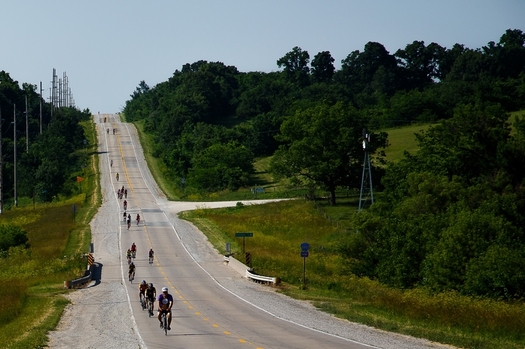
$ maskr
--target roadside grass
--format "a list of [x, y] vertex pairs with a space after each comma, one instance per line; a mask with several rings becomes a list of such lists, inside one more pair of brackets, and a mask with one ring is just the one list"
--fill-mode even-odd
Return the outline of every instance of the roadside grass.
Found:
[[144, 156], [152, 175], [160, 189], [162, 190], [169, 200], [180, 200], [179, 188], [176, 186], [179, 184], [169, 178], [167, 168], [159, 158], [153, 156], [152, 152], [154, 141], [155, 143], [154, 137], [150, 134], [144, 132], [144, 124], [145, 120], [141, 120], [133, 123], [137, 129], [137, 131], [143, 150]]
[[[262, 205], [238, 205], [234, 207], [219, 209], [209, 209], [204, 206], [195, 210], [181, 213], [181, 218], [189, 220], [205, 233], [220, 253], [226, 253], [225, 246], [229, 242], [235, 257], [243, 262], [242, 238], [235, 238], [235, 232], [253, 232], [253, 238], [246, 238], [246, 251], [251, 253], [253, 267], [259, 274], [279, 277], [283, 282], [278, 291], [295, 298], [308, 301], [320, 309], [341, 318], [385, 330], [427, 339], [464, 348], [522, 348], [525, 344], [525, 305], [521, 302], [509, 303], [463, 296], [453, 292], [433, 294], [424, 289], [402, 290], [390, 288], [375, 281], [350, 275], [344, 272], [346, 262], [337, 253], [338, 243], [342, 234], [351, 233], [351, 227], [331, 222], [327, 219], [324, 204], [300, 200], [289, 200]], [[341, 216], [357, 214], [356, 198], [348, 198], [347, 203], [342, 200], [332, 212]], [[303, 241], [310, 244], [309, 257], [305, 260], [306, 272], [303, 280], [303, 260], [300, 256], [300, 245]]]
[[63, 288], [63, 282], [81, 276], [86, 268], [86, 261], [80, 254], [87, 252], [91, 237], [89, 222], [92, 218], [101, 202], [101, 191], [99, 185], [98, 159], [95, 155], [97, 144], [95, 126], [92, 122], [84, 122], [84, 127], [89, 146], [82, 150], [86, 157], [86, 165], [81, 174], [72, 174], [72, 181], [78, 175], [83, 177], [82, 192], [72, 198], [60, 198], [53, 203], [39, 204], [28, 198], [19, 199], [20, 207], [4, 211], [0, 216], [0, 224], [17, 224], [26, 232], [29, 239], [30, 248], [16, 247], [10, 249], [7, 256], [0, 258], [2, 265], [0, 269], [0, 283], [5, 285], [0, 292], [0, 341], [2, 348], [44, 348], [47, 342], [47, 332], [55, 328], [65, 307], [69, 302], [63, 295], [72, 291]]

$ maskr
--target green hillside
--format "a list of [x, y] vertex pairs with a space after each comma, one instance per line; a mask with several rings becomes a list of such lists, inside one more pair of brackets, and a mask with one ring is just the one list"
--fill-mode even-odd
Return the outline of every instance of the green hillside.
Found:
[[387, 160], [394, 162], [400, 160], [403, 156], [404, 150], [413, 153], [419, 148], [416, 139], [415, 134], [428, 129], [431, 124], [419, 124], [402, 127], [392, 128], [381, 130], [388, 133], [389, 146], [385, 150]]

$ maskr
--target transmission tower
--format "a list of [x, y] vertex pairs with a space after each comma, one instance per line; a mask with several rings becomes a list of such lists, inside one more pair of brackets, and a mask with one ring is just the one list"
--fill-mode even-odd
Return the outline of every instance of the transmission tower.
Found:
[[362, 142], [364, 153], [364, 159], [362, 177], [360, 193], [359, 206], [358, 211], [361, 211], [361, 209], [371, 205], [374, 202], [372, 180], [370, 159], [369, 152], [370, 135], [364, 127], [361, 135], [363, 135]]

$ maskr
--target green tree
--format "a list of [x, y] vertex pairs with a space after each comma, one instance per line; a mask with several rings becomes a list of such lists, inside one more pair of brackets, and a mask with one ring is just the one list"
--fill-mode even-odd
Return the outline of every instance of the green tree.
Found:
[[[275, 137], [283, 143], [276, 152], [271, 162], [271, 171], [278, 176], [299, 179], [304, 179], [323, 186], [330, 194], [330, 203], [335, 206], [336, 200], [335, 191], [338, 186], [348, 186], [357, 187], [362, 169], [363, 150], [362, 145], [362, 123], [356, 110], [341, 103], [333, 105], [320, 104], [302, 109], [298, 109], [295, 113], [287, 117], [282, 124], [280, 134]], [[386, 139], [378, 138], [372, 151], [385, 145]]]
[[333, 64], [334, 60], [329, 51], [324, 51], [318, 53], [313, 59], [311, 63], [311, 73], [313, 82], [331, 82], [333, 76], [335, 71], [335, 68]]
[[301, 86], [307, 85], [308, 81], [309, 68], [308, 66], [310, 57], [307, 51], [304, 51], [300, 48], [296, 46], [289, 52], [284, 56], [276, 61], [279, 68], [283, 68], [283, 71], [288, 80], [292, 82], [297, 83]]
[[225, 144], [214, 144], [200, 152], [194, 155], [191, 161], [192, 166], [189, 171], [187, 181], [189, 185], [200, 190], [211, 191], [218, 191], [226, 189], [235, 190], [248, 184], [249, 177], [253, 172], [253, 154], [245, 147], [231, 142]]

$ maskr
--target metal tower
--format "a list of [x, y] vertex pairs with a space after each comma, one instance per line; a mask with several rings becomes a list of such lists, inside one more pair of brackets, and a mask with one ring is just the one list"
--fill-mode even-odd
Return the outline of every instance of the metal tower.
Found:
[[363, 129], [363, 139], [362, 141], [364, 153], [364, 159], [362, 177], [360, 193], [359, 206], [358, 211], [365, 207], [370, 205], [374, 203], [372, 181], [370, 159], [369, 155], [369, 151], [370, 135], [364, 127]]

